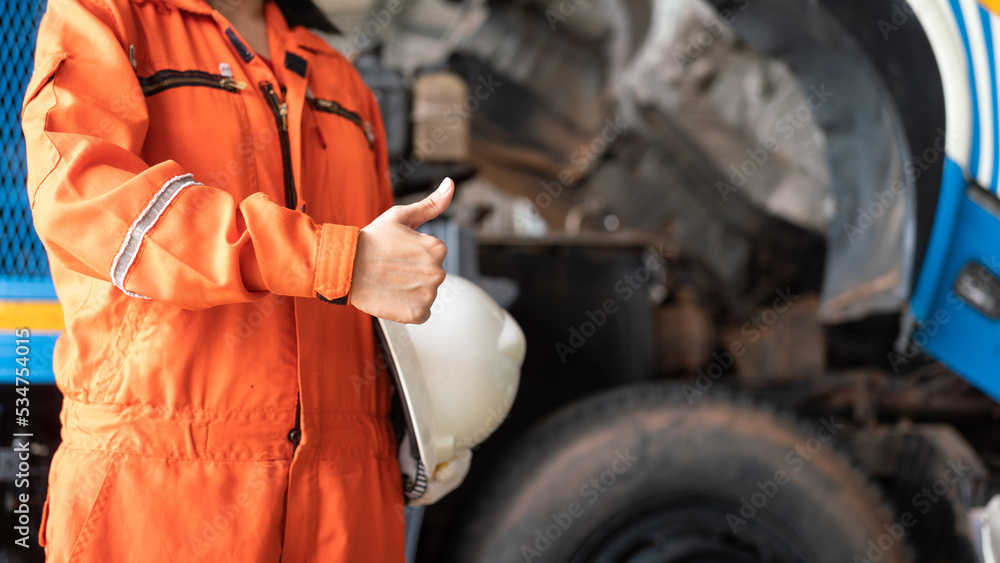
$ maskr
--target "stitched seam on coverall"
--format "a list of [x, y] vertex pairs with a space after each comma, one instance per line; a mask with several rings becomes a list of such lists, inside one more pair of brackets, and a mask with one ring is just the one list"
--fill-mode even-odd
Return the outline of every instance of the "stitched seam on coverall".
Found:
[[112, 262], [111, 271], [111, 280], [113, 284], [126, 294], [130, 296], [145, 299], [150, 299], [148, 297], [126, 290], [124, 286], [124, 280], [135, 261], [141, 245], [147, 233], [153, 228], [165, 211], [170, 202], [186, 187], [197, 184], [190, 173], [170, 178], [152, 198], [127, 231], [124, 243]]
[[[200, 409], [196, 410], [188, 409], [177, 409], [154, 403], [143, 403], [139, 402], [129, 403], [103, 402], [99, 406], [116, 406], [130, 408], [150, 410], [182, 415], [192, 415], [179, 417], [188, 420], [199, 420], [198, 415], [228, 415], [214, 418], [219, 421], [238, 420], [244, 418], [240, 416], [227, 416], [237, 413], [258, 414], [256, 413], [284, 414], [294, 412], [295, 409], [236, 409], [216, 410]], [[312, 413], [334, 413], [342, 415], [346, 418], [372, 419], [378, 423], [384, 415], [358, 410], [320, 409], [308, 411]], [[77, 400], [70, 399], [84, 405], [95, 404]]]
[[[104, 402], [99, 406], [115, 406], [133, 409], [149, 410], [180, 415], [182, 419], [197, 420], [199, 415], [226, 415], [214, 418], [219, 421], [240, 420], [243, 416], [232, 416], [239, 413], [254, 414], [260, 413], [277, 414], [293, 413], [295, 409], [229, 409], [221, 410], [199, 409], [177, 409], [169, 406], [153, 403], [132, 402], [128, 403]], [[319, 409], [309, 411], [313, 413], [335, 413], [347, 418], [371, 419], [377, 422], [382, 419], [383, 415], [361, 410]], [[95, 404], [73, 399], [67, 399], [84, 405]]]
[[[116, 336], [114, 346], [107, 357], [101, 364], [100, 371], [107, 371], [109, 375], [94, 383], [88, 391], [88, 396], [92, 402], [94, 397], [101, 396], [101, 402], [107, 399], [107, 394], [112, 384], [121, 372], [139, 331], [153, 303], [147, 299], [143, 301], [133, 301], [128, 308], [122, 320], [122, 324]], [[142, 311], [134, 319], [130, 318], [137, 307], [143, 307]]]
[[[208, 463], [218, 462], [233, 463], [251, 463], [282, 462], [291, 463], [292, 457], [265, 457], [257, 459], [245, 459], [222, 457], [215, 457], [207, 455], [202, 457], [185, 457], [149, 454], [132, 451], [126, 451], [92, 448], [86, 448], [63, 444], [59, 446], [72, 451], [109, 454], [115, 456], [131, 456], [171, 461], [203, 462]], [[366, 448], [331, 448], [320, 455], [303, 459], [304, 462], [317, 461], [340, 461], [346, 459], [365, 458], [391, 461], [396, 459], [396, 453], [383, 455]], [[345, 458], [345, 454], [352, 457]]]
[[319, 285], [321, 264], [320, 263], [321, 253], [325, 248], [324, 240], [326, 236], [326, 229], [321, 226], [319, 229], [319, 236], [315, 250], [313, 264], [314, 262], [315, 268], [313, 282], [313, 291], [319, 294]]
[[97, 519], [104, 513], [104, 505], [107, 503], [109, 482], [113, 476], [113, 471], [117, 471], [118, 454], [112, 457], [101, 483], [101, 487], [93, 504], [90, 509], [79, 534], [75, 542], [68, 561], [71, 563], [77, 560], [84, 555], [84, 551], [87, 541], [93, 532]]
[[93, 295], [94, 285], [96, 278], [88, 277], [88, 289], [87, 294], [78, 308], [71, 313], [66, 313], [66, 324], [67, 326], [72, 323], [76, 316], [85, 309]]
[[[58, 107], [58, 94], [55, 86], [56, 74], [63, 61], [69, 59], [69, 55], [63, 52], [59, 61], [52, 70], [52, 77], [48, 84], [53, 90], [53, 105], [46, 110], [43, 122], [43, 132], [46, 138], [54, 149], [58, 157], [52, 167], [39, 182], [30, 196], [29, 209], [34, 210], [35, 203], [37, 196], [39, 190], [58, 168], [63, 159], [63, 154], [59, 147], [52, 138], [49, 132], [49, 120], [51, 112]], [[36, 98], [43, 91], [46, 86], [42, 86], [35, 95]]]
[[[204, 414], [211, 415], [222, 414], [226, 415], [234, 413], [264, 413], [281, 414], [294, 412], [294, 409], [236, 409], [216, 410], [200, 409], [196, 410], [188, 409], [176, 409], [166, 406], [153, 403], [127, 403], [108, 402], [100, 404], [103, 406], [116, 406], [132, 408], [140, 408], [179, 414], [188, 414], [195, 415]], [[224, 416], [226, 417], [219, 417], [218, 420], [230, 420], [237, 417]], [[347, 412], [351, 413], [356, 412], [363, 413], [363, 411], [335, 411], [338, 412]], [[184, 417], [195, 421], [196, 416]], [[87, 404], [82, 401], [77, 402]]]

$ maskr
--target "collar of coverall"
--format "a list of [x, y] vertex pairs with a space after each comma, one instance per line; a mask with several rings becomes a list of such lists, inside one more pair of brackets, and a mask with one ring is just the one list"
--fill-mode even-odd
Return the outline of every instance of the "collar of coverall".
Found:
[[[288, 28], [285, 18], [276, 4], [272, 1], [265, 1], [265, 8], [268, 24], [280, 26], [276, 31], [278, 36], [283, 37], [291, 36], [292, 40], [287, 44], [296, 44], [301, 47], [314, 52], [334, 55], [338, 52], [321, 38], [302, 26], [297, 26], [291, 29]], [[211, 15], [214, 10], [207, 0], [159, 0], [181, 10], [204, 15]]]

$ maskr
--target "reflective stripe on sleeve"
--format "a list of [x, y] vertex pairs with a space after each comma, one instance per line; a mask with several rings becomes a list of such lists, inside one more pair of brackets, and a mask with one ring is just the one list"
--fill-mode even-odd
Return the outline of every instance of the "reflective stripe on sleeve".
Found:
[[166, 208], [181, 190], [189, 186], [197, 184], [190, 173], [169, 179], [164, 185], [153, 197], [146, 207], [129, 228], [123, 244], [113, 261], [111, 268], [111, 280], [114, 285], [127, 295], [144, 299], [148, 297], [124, 289], [124, 279], [134, 262], [145, 236], [156, 223]]

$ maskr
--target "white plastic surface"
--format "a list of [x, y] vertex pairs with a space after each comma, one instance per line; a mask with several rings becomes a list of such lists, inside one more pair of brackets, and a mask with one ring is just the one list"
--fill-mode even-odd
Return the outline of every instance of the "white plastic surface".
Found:
[[525, 337], [516, 321], [478, 286], [459, 276], [449, 274], [440, 288], [429, 320], [421, 325], [404, 325], [380, 319], [390, 350], [415, 433], [422, 461], [432, 474], [443, 464], [461, 455], [486, 439], [508, 415], [517, 391], [521, 367], [526, 351]]

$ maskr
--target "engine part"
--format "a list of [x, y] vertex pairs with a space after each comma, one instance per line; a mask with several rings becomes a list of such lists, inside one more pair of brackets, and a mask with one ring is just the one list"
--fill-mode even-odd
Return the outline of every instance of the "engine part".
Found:
[[801, 296], [794, 295], [787, 291], [778, 291], [770, 307], [759, 309], [751, 318], [741, 325], [729, 325], [722, 331], [720, 344], [733, 360], [738, 376], [749, 383], [768, 383], [818, 377], [826, 371], [826, 342], [825, 331], [817, 316], [819, 301], [815, 295]]

